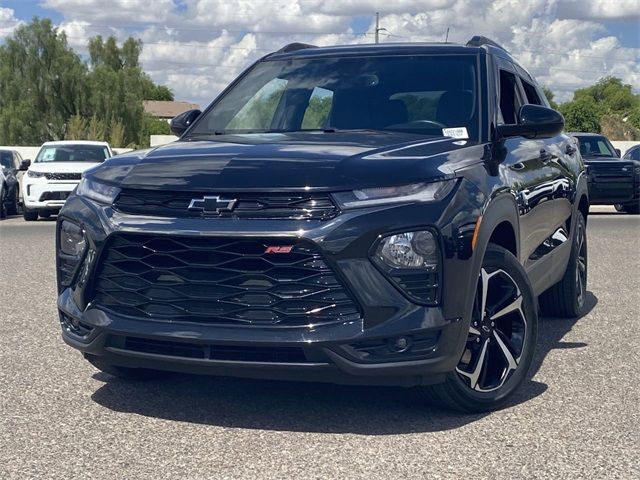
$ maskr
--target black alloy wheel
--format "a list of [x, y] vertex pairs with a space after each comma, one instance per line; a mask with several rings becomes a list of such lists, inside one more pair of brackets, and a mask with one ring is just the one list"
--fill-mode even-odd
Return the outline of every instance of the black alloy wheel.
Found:
[[524, 349], [527, 332], [527, 321], [522, 307], [523, 297], [515, 280], [503, 269], [491, 269], [483, 267], [481, 273], [475, 300], [472, 320], [465, 349], [456, 371], [471, 389], [480, 392], [490, 392], [499, 389], [517, 369]]
[[458, 365], [447, 377], [444, 383], [419, 388], [428, 401], [444, 407], [469, 413], [490, 411], [504, 406], [509, 398], [526, 378], [532, 362], [537, 334], [537, 310], [529, 281], [523, 268], [512, 253], [501, 247], [490, 244], [485, 254], [478, 280], [471, 317], [466, 340]]

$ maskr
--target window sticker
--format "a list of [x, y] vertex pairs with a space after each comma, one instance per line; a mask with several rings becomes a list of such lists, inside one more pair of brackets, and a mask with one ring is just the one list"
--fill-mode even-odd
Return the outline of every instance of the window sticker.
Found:
[[452, 128], [443, 128], [442, 131], [443, 135], [446, 136], [458, 139], [468, 139], [469, 137], [466, 127], [454, 127]]

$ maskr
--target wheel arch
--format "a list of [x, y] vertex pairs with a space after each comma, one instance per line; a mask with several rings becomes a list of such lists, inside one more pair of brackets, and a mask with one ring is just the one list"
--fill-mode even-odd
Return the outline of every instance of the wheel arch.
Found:
[[[482, 214], [477, 221], [473, 245], [471, 274], [467, 280], [466, 291], [474, 294], [466, 294], [464, 307], [465, 317], [462, 330], [466, 332], [469, 327], [468, 322], [470, 321], [476, 285], [486, 251], [490, 243], [495, 243], [511, 252], [519, 260], [520, 245], [519, 238], [519, 216], [517, 203], [515, 197], [507, 191], [491, 198], [484, 208]], [[461, 352], [466, 338], [466, 334], [460, 339], [458, 344]]]

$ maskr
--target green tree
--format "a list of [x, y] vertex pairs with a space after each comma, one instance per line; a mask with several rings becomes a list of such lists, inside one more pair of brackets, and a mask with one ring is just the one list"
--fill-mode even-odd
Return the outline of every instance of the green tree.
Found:
[[560, 105], [559, 110], [564, 115], [565, 121], [565, 128], [568, 131], [600, 133], [600, 119], [602, 115], [602, 108], [593, 98], [587, 97], [583, 97]]
[[64, 138], [67, 125], [70, 118], [86, 109], [88, 91], [86, 79], [86, 68], [78, 55], [68, 46], [65, 34], [54, 28], [50, 20], [34, 18], [30, 24], [18, 27], [14, 33], [0, 48], [0, 144], [39, 144], [47, 140]]
[[68, 122], [65, 134], [65, 140], [82, 140], [86, 139], [87, 129], [87, 120], [80, 115], [76, 114], [71, 117]]
[[603, 113], [619, 113], [624, 114], [629, 112], [640, 105], [640, 96], [633, 93], [632, 86], [623, 83], [621, 79], [614, 77], [607, 77], [600, 79], [595, 85], [574, 91], [574, 100], [578, 100], [584, 98], [591, 98], [603, 106]]
[[91, 94], [89, 101], [93, 113], [107, 125], [121, 123], [124, 127], [124, 136], [123, 143], [144, 146], [148, 145], [148, 136], [142, 102], [144, 100], [173, 100], [173, 95], [167, 87], [157, 85], [142, 70], [139, 65], [139, 58], [142, 48], [142, 42], [129, 37], [119, 48], [114, 37], [110, 37], [105, 40], [99, 36], [91, 39], [89, 43], [90, 71], [88, 76]]
[[116, 122], [111, 125], [109, 136], [109, 142], [111, 146], [117, 148], [125, 146], [125, 129], [124, 125], [120, 122]]

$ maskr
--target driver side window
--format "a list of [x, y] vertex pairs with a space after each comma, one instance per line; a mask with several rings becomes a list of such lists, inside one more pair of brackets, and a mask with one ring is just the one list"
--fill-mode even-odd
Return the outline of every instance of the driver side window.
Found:
[[500, 90], [499, 95], [500, 103], [498, 124], [517, 124], [517, 113], [522, 105], [523, 103], [520, 96], [515, 75], [504, 70], [500, 70]]

